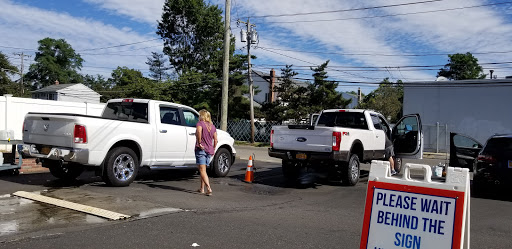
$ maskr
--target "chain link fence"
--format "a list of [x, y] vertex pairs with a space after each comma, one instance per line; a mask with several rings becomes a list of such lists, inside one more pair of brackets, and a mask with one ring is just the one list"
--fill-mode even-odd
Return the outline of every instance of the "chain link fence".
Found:
[[[227, 127], [227, 131], [235, 140], [240, 141], [249, 141], [250, 143], [251, 137], [251, 122], [248, 120], [241, 120], [239, 121], [228, 121]], [[280, 122], [265, 122], [255, 121], [255, 130], [254, 136], [255, 142], [268, 143], [270, 142], [270, 134], [273, 126], [283, 124]], [[217, 129], [220, 129], [220, 122], [213, 122]]]
[[424, 151], [427, 152], [445, 153], [449, 152], [449, 137], [448, 124], [443, 124], [437, 123], [435, 124], [423, 124], [422, 129], [424, 137]]

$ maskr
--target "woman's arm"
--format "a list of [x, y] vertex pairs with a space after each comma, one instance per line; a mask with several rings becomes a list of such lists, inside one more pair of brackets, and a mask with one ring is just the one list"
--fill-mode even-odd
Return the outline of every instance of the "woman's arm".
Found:
[[202, 144], [201, 145], [202, 133], [202, 127], [199, 125], [197, 125], [196, 128], [196, 144], [197, 144], [199, 148], [203, 150], [204, 148]]
[[215, 131], [213, 138], [214, 136], [214, 150], [217, 146], [218, 141], [217, 138], [217, 132]]

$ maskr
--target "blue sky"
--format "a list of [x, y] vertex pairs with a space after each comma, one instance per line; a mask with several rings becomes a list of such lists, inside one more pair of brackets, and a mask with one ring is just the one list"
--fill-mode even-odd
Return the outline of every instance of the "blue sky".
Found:
[[[236, 19], [246, 20], [249, 15], [259, 34], [259, 43], [253, 46], [251, 52], [259, 58], [252, 61], [255, 70], [268, 71], [272, 68], [278, 70], [286, 64], [293, 64], [302, 78], [311, 78], [311, 72], [308, 67], [330, 60], [329, 76], [333, 80], [375, 83], [388, 76], [393, 82], [399, 79], [406, 81], [434, 81], [438, 69], [447, 62], [447, 54], [473, 52], [487, 73], [493, 68], [500, 79], [512, 74], [509, 62], [512, 62], [512, 22], [511, 13], [512, 1], [454, 0], [376, 0], [372, 1], [350, 0], [257, 0], [232, 0], [231, 29], [237, 40], [238, 53], [245, 53], [244, 44], [239, 41], [241, 28], [236, 25]], [[85, 60], [82, 74], [100, 74], [108, 77], [114, 67], [123, 66], [138, 69], [147, 74], [148, 68], [145, 62], [149, 54], [162, 51], [162, 43], [156, 33], [157, 22], [160, 18], [164, 0], [48, 0], [44, 1], [28, 0], [0, 0], [0, 51], [8, 55], [13, 64], [19, 65], [21, 60], [12, 53], [22, 52], [32, 56], [24, 63], [32, 63], [38, 40], [48, 37], [65, 39]], [[356, 91], [359, 86], [366, 93], [376, 88], [375, 84], [340, 83], [339, 91]], [[322, 12], [318, 14], [266, 17], [260, 16]], [[211, 0], [211, 4], [217, 4], [224, 10], [224, 0]], [[112, 46], [131, 43], [137, 44], [103, 49]], [[403, 4], [384, 8], [356, 9]], [[414, 4], [406, 3], [425, 2]]]

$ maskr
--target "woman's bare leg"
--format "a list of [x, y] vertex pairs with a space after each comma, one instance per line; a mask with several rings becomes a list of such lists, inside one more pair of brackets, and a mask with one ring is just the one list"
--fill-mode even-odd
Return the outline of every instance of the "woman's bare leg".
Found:
[[201, 178], [201, 187], [200, 189], [203, 193], [204, 191], [204, 187], [208, 188], [207, 189], [207, 192], [212, 192], [210, 185], [208, 176], [206, 170], [206, 165], [198, 165]]

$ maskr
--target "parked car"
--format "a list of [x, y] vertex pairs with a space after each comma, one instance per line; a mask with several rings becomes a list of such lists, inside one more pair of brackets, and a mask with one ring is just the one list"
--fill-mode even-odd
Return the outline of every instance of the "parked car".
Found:
[[[311, 118], [317, 123], [305, 125], [274, 126], [271, 132], [271, 147], [268, 151], [269, 156], [282, 159], [282, 165], [283, 175], [287, 178], [293, 180], [298, 177], [300, 171], [311, 168], [326, 171], [334, 178], [341, 178], [343, 184], [352, 186], [358, 183], [360, 175], [360, 162], [369, 162], [373, 160], [385, 160], [385, 140], [387, 135], [393, 142], [397, 158], [422, 158], [423, 144], [422, 126], [419, 114], [406, 115], [392, 128], [382, 114], [370, 110], [354, 109], [331, 109], [322, 111], [317, 119]], [[396, 160], [399, 165], [401, 160]]]
[[[72, 114], [30, 113], [26, 115], [23, 127], [23, 144], [21, 148], [23, 157], [36, 157], [56, 178], [71, 179], [78, 177], [86, 167], [95, 169], [97, 175], [101, 176], [106, 183], [113, 186], [127, 186], [134, 180], [137, 175], [139, 167], [159, 168], [188, 167], [196, 167], [194, 150], [196, 142], [196, 125], [199, 115], [193, 108], [183, 105], [167, 102], [143, 99], [116, 99], [108, 101], [101, 117]], [[218, 142], [215, 155], [209, 167], [214, 176], [226, 176], [235, 159], [236, 151], [233, 145], [235, 140], [227, 133], [221, 130], [217, 130]]]
[[[512, 187], [512, 134], [501, 135], [497, 134], [490, 137], [487, 141], [484, 146], [480, 145], [475, 139], [468, 140], [465, 148], [457, 144], [457, 136], [464, 136], [454, 133], [450, 136], [456, 139], [451, 139], [451, 145], [455, 150], [450, 152], [450, 166], [462, 166], [466, 167], [470, 166], [473, 172], [473, 188], [477, 190], [482, 187], [495, 185], [501, 187]], [[472, 146], [468, 147], [468, 145], [472, 143]], [[463, 137], [470, 138], [465, 136]]]

